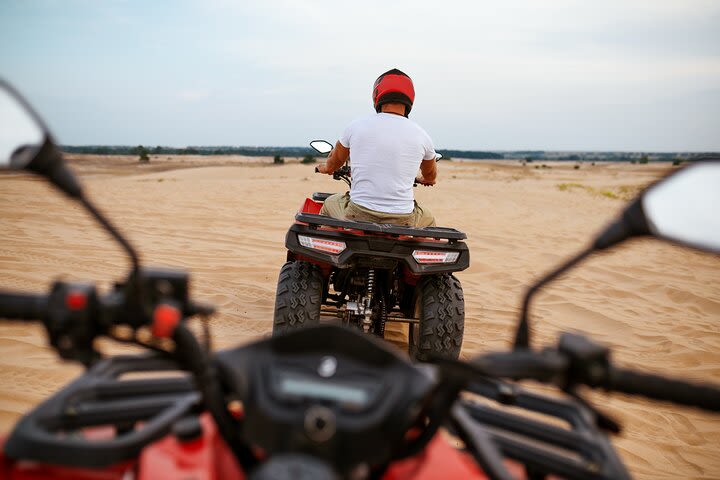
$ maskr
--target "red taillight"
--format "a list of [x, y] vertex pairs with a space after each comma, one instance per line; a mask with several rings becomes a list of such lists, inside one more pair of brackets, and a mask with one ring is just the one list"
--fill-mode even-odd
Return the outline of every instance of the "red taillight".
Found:
[[321, 238], [311, 237], [303, 235], [298, 235], [298, 239], [301, 246], [320, 251], [333, 254], [338, 254], [345, 250], [346, 244], [341, 241], [337, 241]]
[[448, 263], [454, 263], [459, 258], [459, 252], [430, 251], [419, 250], [415, 250], [412, 254], [413, 257], [418, 263], [423, 264]]

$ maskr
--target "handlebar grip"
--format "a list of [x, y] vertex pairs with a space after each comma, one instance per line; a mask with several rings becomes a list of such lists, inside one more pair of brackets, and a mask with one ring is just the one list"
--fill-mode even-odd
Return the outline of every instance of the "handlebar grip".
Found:
[[11, 293], [0, 291], [0, 318], [20, 320], [38, 320], [44, 318], [46, 314], [48, 305], [48, 297], [45, 295], [27, 294]]
[[636, 394], [645, 396], [649, 398], [668, 401], [679, 404], [696, 407], [711, 411], [720, 411], [720, 388], [712, 385], [695, 384], [679, 380], [618, 368], [612, 368], [609, 373], [607, 386], [609, 389], [629, 394]]
[[315, 165], [314, 171], [315, 173], [319, 173], [319, 168], [316, 166]]

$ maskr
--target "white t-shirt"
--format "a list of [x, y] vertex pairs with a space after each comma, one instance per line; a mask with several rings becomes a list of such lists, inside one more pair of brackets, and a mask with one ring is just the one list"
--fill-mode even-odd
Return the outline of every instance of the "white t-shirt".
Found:
[[350, 157], [352, 180], [350, 198], [354, 203], [378, 212], [402, 214], [412, 213], [414, 207], [413, 184], [422, 160], [434, 160], [436, 155], [432, 141], [427, 133], [416, 123], [403, 116], [387, 113], [379, 113], [359, 118], [351, 123], [345, 130], [339, 140], [343, 146], [350, 149]]

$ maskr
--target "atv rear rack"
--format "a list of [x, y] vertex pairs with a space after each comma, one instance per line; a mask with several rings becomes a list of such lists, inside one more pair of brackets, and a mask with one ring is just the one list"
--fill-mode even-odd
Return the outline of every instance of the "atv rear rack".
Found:
[[467, 238], [465, 233], [453, 228], [445, 227], [421, 227], [423, 228], [401, 226], [363, 221], [340, 220], [324, 215], [305, 213], [298, 213], [295, 217], [296, 221], [307, 224], [310, 226], [327, 226], [360, 231], [367, 233], [385, 234], [395, 236], [404, 236], [426, 238], [432, 238], [438, 240], [447, 240], [452, 243], [459, 240], [463, 240]]

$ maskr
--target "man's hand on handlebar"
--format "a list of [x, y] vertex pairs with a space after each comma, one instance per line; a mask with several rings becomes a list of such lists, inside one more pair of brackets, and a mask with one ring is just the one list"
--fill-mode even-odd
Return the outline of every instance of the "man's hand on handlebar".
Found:
[[328, 164], [324, 164], [316, 166], [315, 171], [317, 173], [332, 175], [334, 171], [329, 169], [327, 165]]
[[422, 175], [416, 177], [415, 182], [415, 183], [420, 184], [426, 186], [431, 186], [435, 185], [436, 181], [435, 180], [431, 181], [426, 180]]

